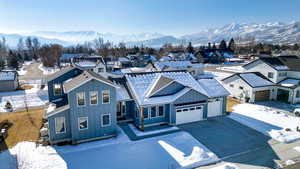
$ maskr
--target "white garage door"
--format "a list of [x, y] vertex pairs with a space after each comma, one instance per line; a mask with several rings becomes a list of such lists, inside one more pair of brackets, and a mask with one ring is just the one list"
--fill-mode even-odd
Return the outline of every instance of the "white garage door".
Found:
[[203, 106], [194, 106], [196, 107], [182, 108], [176, 108], [176, 124], [182, 124], [192, 122], [198, 121], [203, 119]]
[[208, 115], [206, 116], [211, 117], [218, 116], [222, 115], [222, 99], [220, 98], [218, 99], [214, 99], [209, 101], [208, 104]]

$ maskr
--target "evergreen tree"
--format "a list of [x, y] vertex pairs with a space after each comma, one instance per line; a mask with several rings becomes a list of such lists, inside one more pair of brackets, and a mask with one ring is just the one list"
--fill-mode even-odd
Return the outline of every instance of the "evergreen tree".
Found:
[[227, 41], [223, 40], [220, 42], [219, 49], [223, 50], [227, 50], [227, 47], [226, 42]]
[[298, 51], [299, 49], [299, 45], [298, 44], [294, 44], [292, 49], [295, 51]]
[[217, 48], [214, 42], [212, 48], [214, 50], [218, 49]]
[[186, 50], [187, 50], [188, 53], [194, 53], [194, 49], [191, 42], [189, 42], [189, 43]]
[[9, 52], [8, 61], [8, 67], [18, 69], [19, 63], [18, 58], [16, 53], [10, 50]]
[[234, 39], [232, 37], [229, 43], [228, 48], [230, 51], [234, 51], [236, 46], [235, 45]]
[[5, 62], [3, 58], [4, 57], [0, 57], [0, 70], [3, 70], [5, 67]]

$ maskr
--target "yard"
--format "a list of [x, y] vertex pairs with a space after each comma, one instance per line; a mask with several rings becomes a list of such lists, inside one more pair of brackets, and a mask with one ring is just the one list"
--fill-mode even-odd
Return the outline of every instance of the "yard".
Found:
[[0, 113], [0, 123], [6, 120], [7, 120], [12, 124], [10, 128], [8, 130], [8, 136], [5, 140], [5, 142], [1, 144], [0, 150], [2, 150], [13, 147], [14, 146], [18, 143], [22, 141], [35, 141], [39, 139], [39, 131], [41, 127], [42, 123], [42, 115], [43, 109], [37, 109], [35, 110], [29, 110], [27, 113], [26, 111], [9, 113]]
[[228, 112], [232, 112], [233, 111], [233, 107], [238, 104], [240, 104], [240, 102], [238, 100], [231, 97], [227, 97], [227, 103], [226, 107], [227, 105], [226, 110]]

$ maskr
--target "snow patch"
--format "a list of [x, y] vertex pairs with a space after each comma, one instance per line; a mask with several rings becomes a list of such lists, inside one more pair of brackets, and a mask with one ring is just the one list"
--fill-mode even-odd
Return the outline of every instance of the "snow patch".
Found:
[[297, 146], [293, 148], [295, 151], [300, 152], [300, 146]]
[[133, 124], [129, 124], [129, 126], [134, 133], [135, 133], [135, 135], [139, 136], [143, 136], [147, 135], [156, 134], [169, 131], [179, 130], [179, 128], [174, 126], [175, 127], [171, 127], [158, 130], [148, 131], [144, 131], [144, 132], [137, 129]]
[[239, 168], [235, 165], [230, 163], [226, 163], [223, 165], [212, 168], [210, 169], [237, 169]]
[[44, 67], [43, 64], [41, 64], [37, 67], [43, 72], [44, 75], [49, 75], [54, 73], [60, 70], [59, 68], [55, 67]]

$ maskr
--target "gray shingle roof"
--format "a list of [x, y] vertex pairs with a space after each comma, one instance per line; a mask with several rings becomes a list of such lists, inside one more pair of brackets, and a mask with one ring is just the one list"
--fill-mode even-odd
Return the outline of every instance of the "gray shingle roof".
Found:
[[51, 75], [50, 74], [47, 78], [47, 81], [50, 81], [68, 72], [76, 68], [72, 66], [67, 66]]

